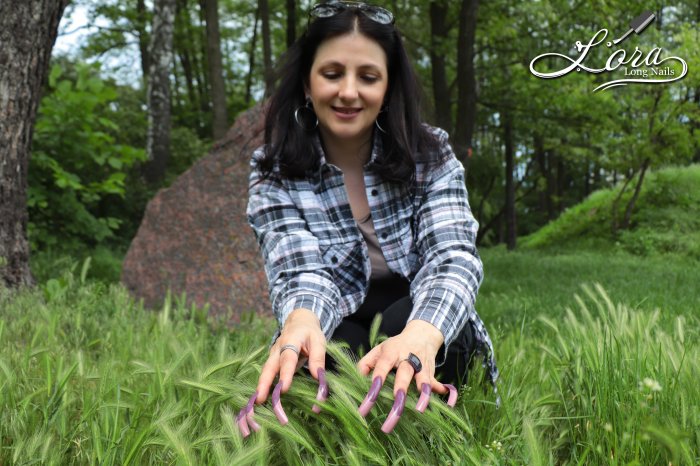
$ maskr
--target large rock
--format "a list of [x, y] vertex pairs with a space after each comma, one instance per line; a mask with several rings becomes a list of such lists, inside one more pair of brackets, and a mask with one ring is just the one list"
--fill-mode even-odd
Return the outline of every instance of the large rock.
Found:
[[222, 141], [174, 182], [171, 187], [161, 190], [148, 204], [144, 218], [124, 260], [121, 279], [134, 297], [143, 299], [147, 307], [160, 308], [168, 290], [176, 297], [186, 293], [188, 303], [203, 307], [207, 302], [210, 306], [210, 313], [235, 322], [242, 312], [253, 311], [260, 313], [270, 313], [266, 280], [258, 247], [245, 216], [250, 156], [253, 150], [262, 143], [264, 124], [263, 113], [259, 105], [241, 115]]

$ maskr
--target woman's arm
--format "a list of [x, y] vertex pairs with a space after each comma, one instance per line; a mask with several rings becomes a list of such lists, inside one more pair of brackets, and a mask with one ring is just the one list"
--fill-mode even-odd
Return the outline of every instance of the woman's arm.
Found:
[[254, 231], [263, 257], [265, 270], [269, 285], [272, 309], [282, 329], [289, 314], [296, 309], [302, 308], [310, 310], [316, 315], [325, 334], [329, 336], [339, 323], [339, 317], [335, 311], [340, 297], [340, 292], [335, 284], [329, 267], [324, 263], [320, 250], [318, 240], [309, 230], [305, 220], [281, 181], [273, 176], [263, 180], [253, 166], [250, 178], [249, 197], [247, 209], [248, 221]]
[[[258, 384], [258, 403], [264, 402], [275, 376], [279, 373], [283, 393], [289, 389], [300, 356], [309, 357], [309, 369], [313, 377], [317, 377], [318, 369], [324, 367], [326, 339], [338, 325], [339, 317], [336, 312], [340, 292], [332, 279], [330, 271], [323, 261], [317, 239], [309, 232], [306, 222], [282, 183], [274, 177], [262, 180], [253, 166], [250, 178], [249, 197], [247, 212], [248, 220], [256, 235], [262, 254], [269, 285], [272, 308], [281, 329], [275, 337], [268, 359], [263, 368]], [[286, 345], [294, 345], [302, 354], [290, 350], [280, 351]]]
[[431, 170], [425, 181], [420, 203], [416, 212], [416, 246], [423, 263], [411, 284], [411, 291], [414, 307], [409, 321], [422, 320], [430, 323], [440, 330], [445, 340], [445, 351], [461, 331], [474, 310], [477, 293], [483, 276], [483, 266], [475, 246], [478, 225], [470, 210], [462, 165], [456, 158], [444, 131], [438, 129], [442, 162]]
[[[446, 352], [438, 354], [441, 347], [447, 348], [460, 332], [474, 311], [474, 302], [482, 277], [482, 265], [475, 247], [475, 242], [478, 225], [471, 213], [468, 202], [462, 165], [457, 161], [447, 140], [447, 133], [437, 129], [441, 148], [440, 161], [428, 173], [419, 173], [417, 177], [417, 195], [419, 200], [414, 219], [417, 252], [422, 263], [411, 284], [413, 310], [406, 326], [400, 334], [385, 341], [370, 351], [358, 364], [360, 371], [366, 375], [373, 369], [373, 379], [378, 376], [383, 380], [392, 369], [396, 368], [394, 394], [407, 390], [413, 377], [420, 391], [424, 383], [430, 385], [432, 391], [445, 394], [448, 389], [434, 378], [436, 363], [442, 363]], [[423, 369], [415, 375], [410, 365], [403, 362], [411, 352], [421, 360]]]

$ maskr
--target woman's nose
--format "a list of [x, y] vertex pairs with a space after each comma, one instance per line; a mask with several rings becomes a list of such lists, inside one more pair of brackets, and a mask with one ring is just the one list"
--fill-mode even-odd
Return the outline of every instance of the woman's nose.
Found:
[[343, 100], [349, 101], [350, 100], [355, 100], [358, 96], [358, 92], [356, 82], [353, 78], [347, 78], [342, 81], [339, 93], [339, 97]]

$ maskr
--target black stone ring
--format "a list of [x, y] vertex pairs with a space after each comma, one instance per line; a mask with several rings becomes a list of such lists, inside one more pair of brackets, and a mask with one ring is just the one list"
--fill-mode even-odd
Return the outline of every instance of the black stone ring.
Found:
[[422, 364], [420, 360], [415, 354], [411, 353], [409, 353], [408, 357], [404, 360], [406, 361], [411, 365], [414, 370], [415, 373], [419, 373], [422, 369]]

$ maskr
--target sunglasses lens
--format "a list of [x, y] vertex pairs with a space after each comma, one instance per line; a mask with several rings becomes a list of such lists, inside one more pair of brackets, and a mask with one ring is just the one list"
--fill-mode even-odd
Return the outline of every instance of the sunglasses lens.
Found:
[[341, 9], [338, 5], [330, 4], [319, 4], [314, 7], [310, 12], [310, 16], [317, 18], [326, 18], [331, 17], [339, 13]]
[[377, 8], [377, 9], [372, 8], [364, 12], [368, 18], [378, 23], [383, 24], [391, 24], [393, 21], [393, 15], [389, 11], [382, 9]]
[[394, 20], [393, 14], [389, 11], [383, 8], [365, 4], [361, 2], [352, 2], [336, 1], [315, 5], [308, 14], [315, 18], [328, 18], [336, 15], [347, 9], [357, 9], [370, 19], [381, 24], [392, 24]]

